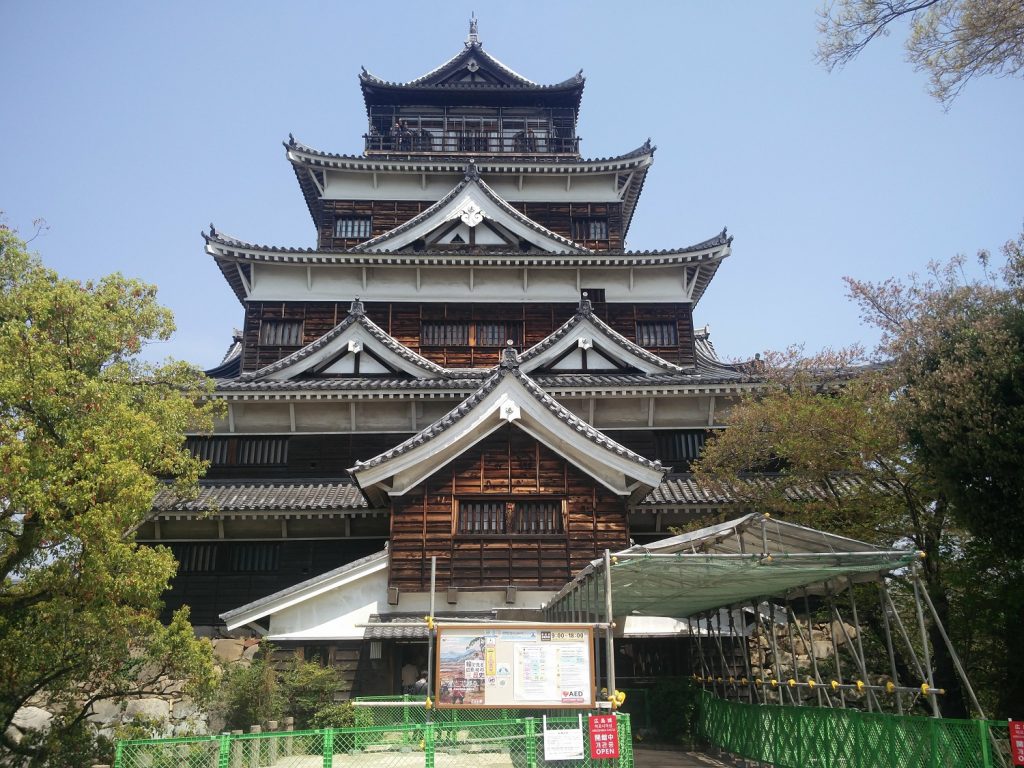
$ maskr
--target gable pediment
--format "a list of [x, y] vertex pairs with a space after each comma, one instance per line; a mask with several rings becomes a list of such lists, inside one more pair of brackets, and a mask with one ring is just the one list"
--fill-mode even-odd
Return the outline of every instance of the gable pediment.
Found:
[[383, 252], [400, 250], [421, 242], [427, 248], [442, 246], [489, 246], [509, 250], [533, 250], [547, 252], [587, 252], [572, 241], [531, 220], [513, 207], [480, 179], [475, 168], [471, 165], [464, 180], [443, 198], [411, 220], [358, 246], [355, 250], [366, 252]]
[[683, 372], [682, 368], [660, 358], [621, 335], [593, 314], [588, 302], [583, 309], [544, 340], [523, 352], [519, 357], [520, 368], [527, 373], [629, 373], [662, 374], [668, 372]]

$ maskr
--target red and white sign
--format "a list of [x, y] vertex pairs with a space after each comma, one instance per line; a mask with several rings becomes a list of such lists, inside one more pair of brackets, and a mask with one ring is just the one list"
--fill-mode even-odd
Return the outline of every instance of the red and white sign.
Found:
[[1014, 721], [1010, 720], [1008, 723], [1009, 727], [1009, 736], [1013, 766], [1024, 766], [1024, 721]]
[[618, 736], [617, 719], [616, 715], [589, 715], [589, 731], [591, 759], [618, 758], [620, 754]]

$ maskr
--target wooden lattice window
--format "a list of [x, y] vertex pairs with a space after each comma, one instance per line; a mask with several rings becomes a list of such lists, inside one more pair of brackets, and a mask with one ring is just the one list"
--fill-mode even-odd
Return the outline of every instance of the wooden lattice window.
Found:
[[538, 501], [489, 500], [459, 500], [456, 527], [456, 533], [464, 535], [504, 535], [513, 534], [536, 535], [559, 535], [564, 533], [564, 502], [558, 499]]
[[335, 220], [334, 236], [337, 238], [367, 240], [371, 237], [372, 231], [372, 219], [368, 216], [342, 216]]
[[660, 432], [656, 433], [657, 456], [660, 460], [670, 462], [690, 462], [698, 459], [704, 446], [706, 437], [706, 430], [682, 430], [678, 431]]
[[481, 347], [503, 347], [510, 339], [514, 346], [519, 346], [521, 342], [522, 322], [480, 322], [476, 324], [475, 345]]
[[574, 230], [574, 239], [578, 241], [583, 240], [608, 240], [608, 220], [604, 217], [593, 217], [589, 218], [579, 218], [573, 220]]
[[175, 543], [170, 545], [171, 552], [179, 564], [178, 573], [207, 573], [216, 571], [218, 546], [216, 543]]
[[431, 321], [421, 323], [421, 346], [469, 346], [469, 333], [470, 327], [468, 323], [462, 322]]
[[196, 457], [209, 462], [214, 466], [275, 466], [286, 465], [288, 460], [288, 437], [248, 438], [197, 437], [188, 437], [184, 446]]
[[678, 345], [678, 335], [676, 323], [672, 321], [638, 321], [637, 326], [637, 344], [644, 347], [669, 347]]
[[303, 333], [303, 322], [299, 320], [289, 320], [263, 319], [260, 326], [259, 344], [265, 346], [292, 346], [297, 347], [302, 345]]
[[246, 543], [231, 545], [231, 570], [238, 572], [261, 572], [276, 571], [278, 567], [280, 545], [276, 543]]
[[539, 502], [518, 502], [514, 503], [512, 512], [513, 532], [524, 534], [560, 534], [564, 532], [564, 524], [563, 503], [558, 500]]

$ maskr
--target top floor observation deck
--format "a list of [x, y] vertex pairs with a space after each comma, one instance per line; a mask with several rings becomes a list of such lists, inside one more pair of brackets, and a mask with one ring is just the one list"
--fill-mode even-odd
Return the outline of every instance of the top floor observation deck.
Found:
[[388, 81], [363, 70], [359, 77], [369, 120], [363, 146], [366, 155], [467, 156], [515, 155], [554, 160], [579, 159], [579, 138], [575, 130], [585, 81], [581, 72], [557, 84], [545, 85], [528, 80], [483, 50], [473, 19], [464, 48], [446, 62], [414, 80], [400, 83]]
[[369, 108], [369, 130], [364, 136], [366, 154], [433, 155], [510, 155], [546, 157], [552, 159], [579, 158], [579, 138], [575, 132], [575, 109], [563, 107], [538, 108], [508, 107], [403, 107], [387, 105], [374, 105]]

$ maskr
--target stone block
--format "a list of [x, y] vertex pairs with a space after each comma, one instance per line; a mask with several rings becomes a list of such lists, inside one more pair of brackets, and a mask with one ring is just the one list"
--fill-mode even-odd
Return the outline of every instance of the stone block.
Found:
[[244, 641], [233, 639], [218, 639], [212, 641], [214, 657], [218, 660], [227, 663], [235, 662], [242, 658], [245, 648]]
[[170, 702], [164, 699], [151, 697], [151, 698], [134, 699], [127, 702], [125, 712], [126, 718], [142, 717], [160, 721], [165, 720], [169, 717], [171, 709]]
[[43, 731], [48, 729], [53, 718], [53, 714], [41, 708], [32, 706], [19, 708], [15, 713], [12, 720], [12, 725], [23, 732], [30, 730]]

